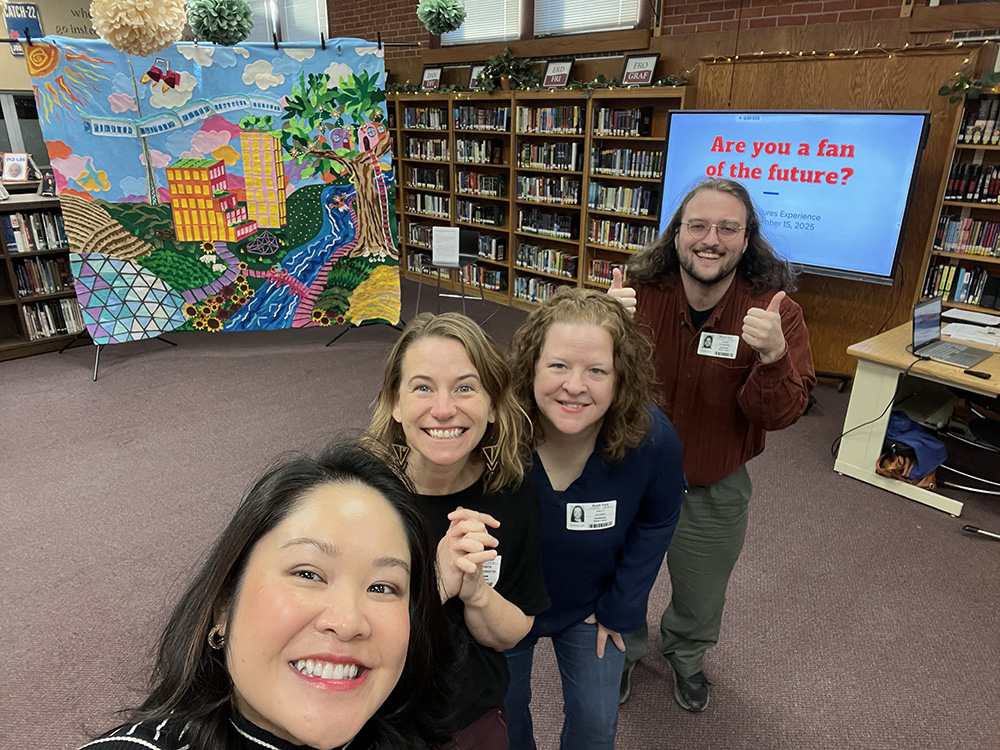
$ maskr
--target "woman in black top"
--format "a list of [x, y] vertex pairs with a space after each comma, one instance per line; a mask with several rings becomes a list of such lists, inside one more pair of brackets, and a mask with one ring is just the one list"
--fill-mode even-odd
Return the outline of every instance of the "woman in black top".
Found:
[[407, 485], [379, 455], [355, 445], [332, 446], [318, 458], [290, 458], [267, 472], [247, 495], [175, 609], [163, 633], [149, 697], [131, 716], [130, 723], [85, 746], [89, 750], [181, 750], [231, 750], [308, 747], [329, 750], [350, 743], [351, 750], [437, 749], [451, 735], [449, 681], [454, 652], [434, 578], [434, 551], [426, 523], [414, 506]]
[[435, 315], [420, 314], [407, 325], [389, 356], [369, 433], [383, 445], [393, 446], [418, 494], [418, 501], [438, 538], [438, 586], [447, 612], [466, 651], [457, 683], [456, 706], [460, 730], [448, 749], [505, 750], [509, 745], [502, 704], [510, 678], [502, 651], [518, 643], [528, 633], [535, 615], [549, 606], [539, 563], [540, 520], [538, 499], [528, 482], [522, 482], [527, 455], [528, 420], [510, 391], [511, 373], [502, 353], [471, 318], [455, 313]]

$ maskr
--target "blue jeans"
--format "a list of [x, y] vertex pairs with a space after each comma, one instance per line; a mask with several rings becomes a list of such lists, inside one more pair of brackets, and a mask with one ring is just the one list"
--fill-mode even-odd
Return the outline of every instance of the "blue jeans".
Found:
[[[564, 720], [559, 746], [563, 750], [613, 750], [618, 718], [619, 690], [625, 654], [616, 647], [610, 638], [606, 640], [604, 657], [599, 659], [596, 652], [597, 624], [579, 623], [551, 637], [561, 676], [564, 704]], [[530, 706], [533, 653], [537, 638], [528, 637], [505, 653], [510, 674], [510, 685], [505, 701], [511, 750], [535, 750]]]

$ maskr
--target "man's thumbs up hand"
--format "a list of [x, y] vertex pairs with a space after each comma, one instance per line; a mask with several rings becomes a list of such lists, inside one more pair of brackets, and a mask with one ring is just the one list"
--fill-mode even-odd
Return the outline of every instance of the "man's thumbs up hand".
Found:
[[747, 311], [743, 323], [742, 337], [760, 356], [762, 362], [766, 364], [777, 360], [786, 352], [786, 343], [783, 335], [779, 310], [782, 302], [786, 296], [785, 291], [778, 291], [772, 298], [766, 309], [752, 308]]
[[623, 286], [623, 278], [622, 269], [615, 267], [612, 273], [612, 282], [608, 292], [612, 297], [616, 299], [622, 304], [626, 311], [633, 315], [635, 314], [637, 301], [635, 289]]

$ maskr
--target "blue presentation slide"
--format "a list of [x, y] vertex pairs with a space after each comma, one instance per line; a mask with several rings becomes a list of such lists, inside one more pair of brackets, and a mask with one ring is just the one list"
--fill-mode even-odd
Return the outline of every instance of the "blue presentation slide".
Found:
[[670, 117], [660, 230], [666, 226], [688, 189], [708, 175], [735, 179], [746, 185], [760, 210], [764, 232], [783, 256], [812, 270], [841, 276], [889, 280], [891, 274], [926, 120], [926, 113], [730, 112], [673, 112]]

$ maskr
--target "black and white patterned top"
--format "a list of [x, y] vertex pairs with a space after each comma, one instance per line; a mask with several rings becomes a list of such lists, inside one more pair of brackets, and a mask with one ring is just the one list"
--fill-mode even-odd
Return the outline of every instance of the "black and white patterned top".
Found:
[[[185, 738], [189, 728], [189, 722], [182, 719], [169, 718], [161, 721], [149, 721], [122, 725], [103, 737], [83, 745], [79, 750], [195, 750]], [[303, 746], [293, 744], [277, 737], [256, 726], [234, 711], [230, 716], [230, 720], [239, 738], [239, 742], [231, 750], [303, 750]]]

